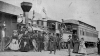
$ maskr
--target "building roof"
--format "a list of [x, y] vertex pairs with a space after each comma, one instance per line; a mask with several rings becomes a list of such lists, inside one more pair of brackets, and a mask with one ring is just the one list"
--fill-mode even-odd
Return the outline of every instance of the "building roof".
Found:
[[[0, 11], [6, 13], [10, 14], [17, 15], [23, 14], [23, 12], [22, 8], [8, 3], [1, 1], [0, 2]], [[41, 14], [40, 14], [36, 12], [35, 11], [34, 17], [35, 15], [37, 19], [40, 18], [42, 18]], [[28, 16], [30, 17], [28, 18], [32, 18], [33, 16], [33, 11], [30, 11]]]
[[19, 15], [23, 13], [22, 9], [20, 8], [22, 7], [18, 7], [7, 3], [2, 1], [0, 1], [0, 11], [3, 12], [15, 15]]
[[[8, 13], [9, 14], [18, 15], [23, 14], [23, 12], [22, 8], [8, 3], [1, 1], [0, 2], [0, 12]], [[33, 19], [38, 19], [36, 20], [40, 19], [41, 20], [43, 18], [41, 14], [36, 12], [35, 12], [34, 16], [36, 17]], [[33, 11], [29, 11], [29, 13], [28, 17], [31, 18], [33, 17]], [[57, 21], [48, 17], [47, 18], [46, 16], [47, 20], [52, 20], [56, 22], [60, 22], [58, 21]]]

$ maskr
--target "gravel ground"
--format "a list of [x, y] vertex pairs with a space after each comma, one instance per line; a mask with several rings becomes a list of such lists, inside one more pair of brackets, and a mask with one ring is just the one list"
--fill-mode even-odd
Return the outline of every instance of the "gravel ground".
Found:
[[[6, 52], [0, 52], [0, 56], [68, 56], [68, 52], [65, 48], [64, 50], [60, 50], [60, 52], [58, 49], [55, 55], [52, 51], [52, 54], [48, 54], [51, 52], [47, 51], [37, 52], [31, 52], [33, 51], [27, 52], [12, 52], [14, 51]], [[100, 56], [96, 54], [94, 54], [84, 55], [71, 53], [71, 56]]]

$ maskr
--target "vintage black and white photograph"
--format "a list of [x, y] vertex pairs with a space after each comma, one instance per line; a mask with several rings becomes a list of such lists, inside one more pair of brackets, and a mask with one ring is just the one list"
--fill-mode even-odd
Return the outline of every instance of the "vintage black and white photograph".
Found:
[[0, 0], [0, 56], [100, 56], [100, 17], [100, 0]]

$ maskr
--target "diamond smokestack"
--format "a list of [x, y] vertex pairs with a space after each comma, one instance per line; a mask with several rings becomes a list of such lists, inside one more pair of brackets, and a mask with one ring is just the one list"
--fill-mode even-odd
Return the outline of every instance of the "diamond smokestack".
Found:
[[28, 14], [30, 10], [32, 7], [32, 3], [28, 2], [22, 2], [21, 5], [22, 11], [23, 9], [23, 14], [25, 18], [25, 24], [29, 23], [28, 22]]

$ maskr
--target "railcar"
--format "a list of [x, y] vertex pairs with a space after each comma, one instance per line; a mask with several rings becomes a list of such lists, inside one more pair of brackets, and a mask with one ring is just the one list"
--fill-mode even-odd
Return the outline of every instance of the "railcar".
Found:
[[[77, 38], [80, 42], [81, 38], [84, 38], [86, 48], [85, 51], [86, 49], [86, 54], [95, 53], [97, 52], [97, 44], [96, 46], [98, 39], [98, 30], [97, 32], [96, 27], [93, 26], [81, 21], [77, 20], [70, 19], [68, 20], [63, 20], [62, 24], [63, 26], [62, 27], [63, 31], [62, 29], [63, 33], [63, 37], [64, 41], [62, 41], [67, 43], [68, 37], [70, 35], [72, 35], [72, 40], [77, 40]], [[76, 34], [77, 37], [75, 38], [74, 39], [73, 34]], [[70, 34], [69, 35], [69, 33], [70, 33]], [[66, 47], [66, 46], [65, 45], [65, 47]]]

